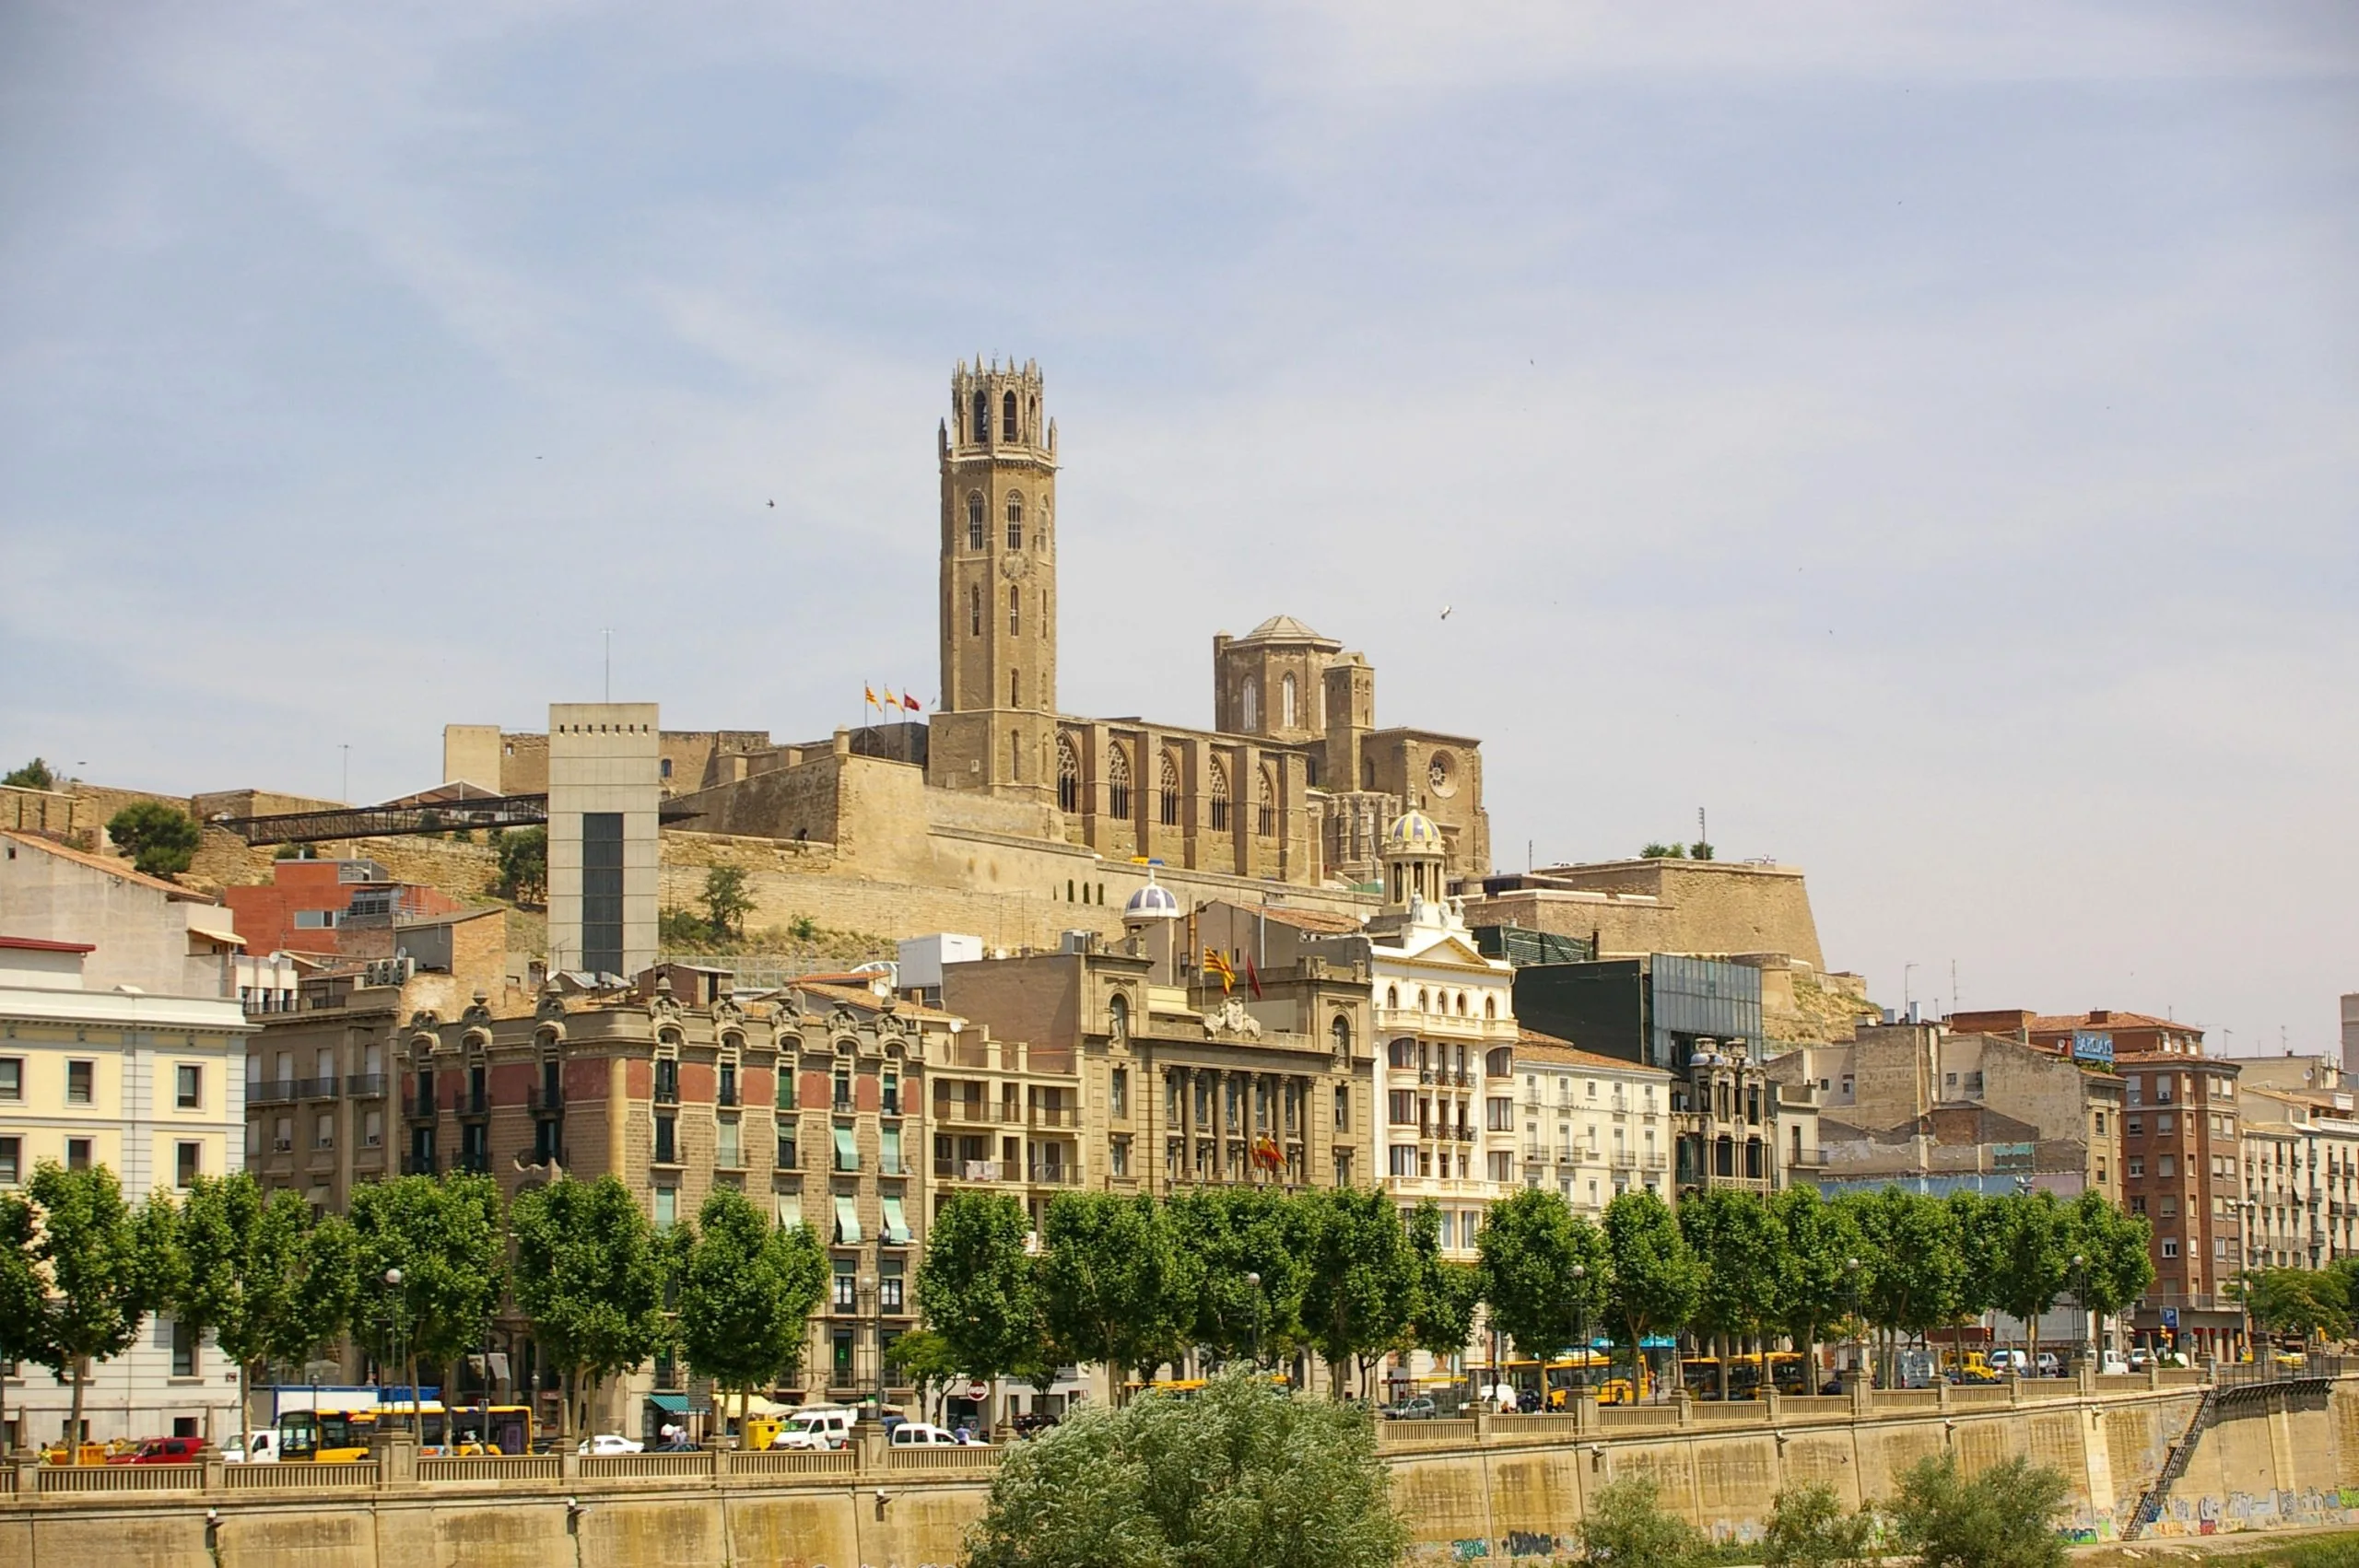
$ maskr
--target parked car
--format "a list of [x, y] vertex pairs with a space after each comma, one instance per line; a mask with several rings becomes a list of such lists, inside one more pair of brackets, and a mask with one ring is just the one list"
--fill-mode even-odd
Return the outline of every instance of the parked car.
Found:
[[232, 1435], [223, 1446], [221, 1456], [224, 1463], [276, 1463], [279, 1457], [276, 1433], [269, 1429], [258, 1429], [242, 1434]]
[[1992, 1385], [2001, 1381], [1996, 1374], [1976, 1367], [1954, 1368], [1948, 1375], [1948, 1380], [1954, 1385]]
[[2131, 1364], [2124, 1359], [2120, 1352], [2107, 1350], [2103, 1355], [2099, 1368], [2101, 1375], [2125, 1375], [2132, 1370]]
[[1437, 1405], [1430, 1397], [1417, 1396], [1399, 1400], [1382, 1408], [1379, 1412], [1381, 1417], [1390, 1420], [1435, 1420], [1438, 1413]]
[[942, 1428], [926, 1422], [904, 1421], [895, 1426], [888, 1440], [891, 1446], [958, 1445], [959, 1440], [957, 1435]]
[[1029, 1412], [1015, 1417], [1011, 1424], [1018, 1437], [1028, 1439], [1036, 1437], [1055, 1427], [1058, 1422], [1058, 1417], [1043, 1413]]
[[640, 1454], [646, 1446], [642, 1441], [614, 1433], [602, 1433], [583, 1438], [577, 1448], [578, 1455], [604, 1457]]
[[782, 1425], [771, 1445], [773, 1449], [785, 1450], [842, 1449], [849, 1442], [858, 1420], [857, 1410], [846, 1408], [814, 1408], [795, 1411]]
[[198, 1462], [202, 1457], [204, 1439], [197, 1436], [147, 1438], [128, 1452], [109, 1457], [108, 1464], [175, 1464]]

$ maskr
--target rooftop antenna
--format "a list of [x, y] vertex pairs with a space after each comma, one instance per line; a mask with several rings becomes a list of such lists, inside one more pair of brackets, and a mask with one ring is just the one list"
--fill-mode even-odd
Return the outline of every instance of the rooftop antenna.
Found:
[[1911, 962], [1904, 965], [1904, 1012], [1913, 1000], [1910, 978], [1918, 964]]
[[1954, 957], [1950, 963], [1952, 988], [1952, 1014], [1954, 1015], [1959, 1010], [1957, 963]]
[[611, 628], [601, 628], [604, 661], [604, 701], [611, 704]]
[[349, 778], [349, 753], [351, 748], [349, 743], [339, 743], [339, 749], [342, 755], [342, 781], [339, 800], [346, 804], [350, 804]]

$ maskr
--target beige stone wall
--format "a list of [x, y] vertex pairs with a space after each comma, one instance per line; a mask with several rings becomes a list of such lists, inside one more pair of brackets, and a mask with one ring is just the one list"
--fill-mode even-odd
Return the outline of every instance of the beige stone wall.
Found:
[[1714, 955], [1785, 954], [1820, 971], [1825, 967], [1803, 875], [1794, 868], [1714, 862], [1643, 860], [1552, 869], [1540, 873], [1553, 884], [1467, 900], [1469, 924], [1513, 923], [1585, 940], [1595, 932], [1602, 956], [1628, 956], [1658, 952]]

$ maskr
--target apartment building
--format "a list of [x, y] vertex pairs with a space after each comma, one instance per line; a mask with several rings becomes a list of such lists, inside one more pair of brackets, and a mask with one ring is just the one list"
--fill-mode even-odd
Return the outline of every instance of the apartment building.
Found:
[[[2133, 1322], [2141, 1335], [2167, 1328], [2206, 1353], [2228, 1355], [2242, 1348], [2245, 1324], [2240, 1305], [2224, 1287], [2245, 1265], [2243, 1141], [2237, 1090], [2238, 1062], [2201, 1055], [2200, 1032], [2174, 1025], [2156, 1049], [2114, 1054], [2113, 1065], [2125, 1085], [2122, 1188], [2127, 1208], [2152, 1223], [2155, 1279]], [[2107, 1014], [2083, 1015], [2100, 1028]]]
[[[2359, 1233], [2359, 1114], [2354, 1114], [2353, 1094], [2338, 1087], [2307, 1092], [2268, 1088], [2248, 1081], [2240, 1086], [2246, 1268], [2319, 1268], [2353, 1253]], [[2248, 1072], [2264, 1064], [2248, 1061]]]
[[1513, 1067], [1521, 1082], [1516, 1108], [1521, 1124], [1521, 1174], [1525, 1186], [1555, 1188], [1576, 1211], [1595, 1217], [1614, 1197], [1638, 1187], [1672, 1200], [1675, 1195], [1669, 1179], [1669, 1155], [1675, 1137], [1670, 1109], [1672, 1075], [1663, 1070], [1579, 1050], [1548, 1036], [1523, 1030], [1514, 1047]]
[[[155, 1189], [184, 1190], [197, 1176], [233, 1173], [241, 1164], [244, 1046], [251, 1028], [238, 1002], [213, 991], [196, 998], [88, 986], [95, 943], [0, 935], [0, 1187], [19, 1188], [41, 1161], [76, 1169], [105, 1165], [119, 1175], [127, 1200], [136, 1205]], [[212, 1345], [167, 1316], [150, 1320], [128, 1352], [96, 1367], [85, 1405], [85, 1433], [92, 1438], [222, 1434], [235, 1425], [237, 1368]], [[41, 1369], [22, 1364], [0, 1369], [7, 1380], [6, 1438], [9, 1449], [62, 1436], [71, 1412], [72, 1387]]]

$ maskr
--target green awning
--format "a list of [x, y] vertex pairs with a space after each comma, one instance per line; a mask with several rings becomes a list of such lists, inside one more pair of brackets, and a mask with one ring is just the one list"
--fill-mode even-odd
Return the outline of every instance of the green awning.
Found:
[[834, 1144], [836, 1158], [836, 1169], [839, 1171], [857, 1171], [860, 1167], [854, 1130], [851, 1128], [839, 1126], [833, 1129]]
[[646, 1402], [667, 1413], [686, 1415], [690, 1408], [687, 1396], [680, 1394], [653, 1393], [645, 1397]]
[[880, 1136], [881, 1153], [880, 1168], [883, 1175], [895, 1176], [906, 1174], [902, 1164], [900, 1129], [897, 1127], [882, 1128]]
[[801, 1196], [794, 1193], [781, 1193], [775, 1196], [775, 1222], [780, 1229], [802, 1228], [805, 1223], [801, 1205]]
[[837, 1194], [834, 1198], [836, 1219], [836, 1243], [851, 1245], [861, 1243], [863, 1237], [854, 1196]]
[[889, 1245], [908, 1245], [912, 1238], [904, 1211], [902, 1198], [887, 1194], [882, 1198], [883, 1223], [883, 1239]]

